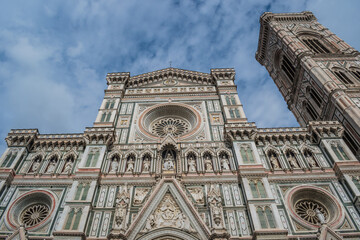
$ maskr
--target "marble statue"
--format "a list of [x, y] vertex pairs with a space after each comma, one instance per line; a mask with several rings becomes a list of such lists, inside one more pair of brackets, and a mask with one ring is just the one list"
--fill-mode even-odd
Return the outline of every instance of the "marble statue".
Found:
[[148, 157], [145, 157], [143, 164], [143, 171], [145, 172], [149, 172], [150, 168], [150, 161]]
[[127, 186], [126, 185], [121, 187], [120, 188], [116, 198], [115, 216], [115, 220], [116, 228], [121, 229], [125, 228], [125, 219], [127, 214], [127, 210], [130, 198], [130, 194], [129, 194]]
[[195, 159], [191, 156], [190, 156], [188, 164], [189, 172], [196, 172], [196, 164]]
[[276, 169], [280, 169], [280, 168], [279, 164], [278, 159], [275, 155], [276, 154], [271, 154], [270, 158], [270, 162], [271, 162], [273, 168]]
[[230, 170], [229, 162], [226, 156], [224, 155], [221, 160], [222, 169], [225, 170]]
[[118, 162], [116, 158], [114, 158], [111, 163], [111, 166], [110, 173], [116, 173], [117, 172], [119, 163]]
[[54, 173], [56, 165], [56, 161], [55, 160], [51, 160], [48, 166], [46, 173]]
[[126, 172], [133, 172], [134, 168], [134, 162], [133, 157], [129, 157], [131, 158], [128, 160]]
[[164, 160], [163, 170], [174, 170], [174, 158], [169, 152]]
[[70, 160], [68, 160], [65, 165], [64, 168], [63, 173], [68, 174], [70, 174], [73, 166], [73, 162]]
[[212, 171], [213, 170], [212, 163], [212, 162], [209, 156], [207, 155], [204, 162], [205, 162], [205, 167], [206, 171]]

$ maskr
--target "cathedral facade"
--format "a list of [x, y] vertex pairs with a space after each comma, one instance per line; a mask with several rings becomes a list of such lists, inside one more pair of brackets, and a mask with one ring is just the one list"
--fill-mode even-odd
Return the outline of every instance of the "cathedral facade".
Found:
[[[237, 93], [234, 69], [212, 69], [207, 73], [170, 68], [134, 76], [127, 72], [109, 73], [106, 78], [108, 86], [93, 126], [78, 134], [40, 134], [37, 129], [12, 129], [6, 138], [8, 147], [0, 158], [0, 239], [62, 239], [66, 240], [95, 239], [149, 240], [302, 239], [360, 239], [360, 233], [360, 165], [357, 151], [351, 144], [346, 134], [356, 139], [355, 133], [359, 129], [355, 96], [360, 97], [356, 84], [357, 70], [360, 66], [358, 53], [317, 22], [316, 18], [309, 12], [292, 14], [280, 14], [264, 13], [261, 18], [261, 28], [257, 60], [267, 68], [301, 125], [297, 128], [258, 128], [255, 123], [248, 121]], [[326, 75], [331, 65], [342, 69], [353, 84], [341, 84], [343, 74]]]

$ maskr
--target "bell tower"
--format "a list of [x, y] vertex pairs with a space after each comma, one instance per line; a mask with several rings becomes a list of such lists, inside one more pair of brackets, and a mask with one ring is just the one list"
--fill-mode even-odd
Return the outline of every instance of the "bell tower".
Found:
[[318, 22], [313, 13], [308, 11], [299, 13], [284, 13], [278, 14], [267, 12], [260, 17], [260, 30], [258, 47], [256, 58], [261, 65], [265, 66], [287, 103], [288, 107], [293, 113], [300, 125], [304, 127], [311, 121], [331, 121], [336, 120], [342, 123], [345, 129], [343, 139], [356, 156], [360, 159], [360, 53]]

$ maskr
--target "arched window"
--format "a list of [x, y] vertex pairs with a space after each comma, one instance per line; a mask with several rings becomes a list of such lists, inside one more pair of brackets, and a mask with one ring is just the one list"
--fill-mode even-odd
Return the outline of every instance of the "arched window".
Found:
[[80, 208], [78, 209], [72, 208], [70, 211], [68, 216], [66, 222], [64, 229], [67, 230], [77, 230], [79, 225], [82, 213], [82, 209]]
[[295, 69], [291, 62], [286, 55], [283, 55], [281, 64], [281, 68], [291, 82], [294, 82], [295, 76]]
[[227, 96], [225, 97], [227, 105], [231, 105], [230, 98], [231, 97]]
[[250, 180], [249, 183], [253, 198], [266, 198], [267, 196], [266, 191], [264, 187], [263, 182], [259, 179], [255, 179], [257, 180]]
[[267, 229], [268, 228], [276, 228], [275, 220], [274, 218], [271, 210], [270, 207], [266, 206], [267, 207], [257, 207], [257, 214], [260, 222], [261, 228]]
[[337, 69], [337, 68], [332, 70], [333, 72], [340, 81], [345, 84], [354, 84], [352, 80], [349, 77], [345, 71], [341, 69]]
[[351, 68], [350, 70], [353, 76], [359, 81], [360, 81], [360, 69], [356, 68]]
[[306, 91], [309, 95], [311, 98], [315, 103], [318, 107], [321, 107], [323, 101], [318, 92], [312, 88], [308, 87], [306, 90]]
[[252, 150], [251, 147], [251, 146], [246, 145], [242, 145], [241, 147], [240, 145], [240, 150], [241, 156], [243, 160], [243, 161], [245, 164], [250, 163], [255, 163]]
[[5, 159], [2, 164], [2, 167], [6, 167], [7, 168], [11, 166], [17, 155], [17, 152], [10, 151], [6, 156]]
[[314, 52], [316, 54], [326, 53], [330, 53], [330, 51], [325, 47], [321, 41], [316, 38], [303, 38], [302, 40], [308, 48]]
[[316, 120], [318, 119], [318, 115], [316, 111], [315, 110], [312, 105], [306, 102], [303, 103], [304, 108], [308, 114], [308, 116], [311, 118], [308, 120]]
[[94, 150], [93, 148], [89, 153], [88, 156], [85, 166], [86, 167], [95, 167], [100, 154], [98, 149]]
[[110, 122], [110, 120], [112, 113], [110, 112], [107, 113], [106, 122]]
[[344, 149], [341, 144], [337, 143], [332, 143], [331, 146], [332, 149], [339, 160], [349, 160], [349, 158], [345, 152]]
[[231, 96], [231, 101], [232, 105], [236, 105], [236, 101], [234, 96]]
[[355, 185], [360, 192], [360, 177], [358, 176], [352, 176], [352, 180]]
[[86, 200], [87, 196], [90, 186], [90, 184], [88, 183], [79, 183], [78, 187], [77, 185], [77, 189], [76, 191], [74, 200]]
[[236, 108], [234, 109], [236, 118], [240, 118], [241, 117], [240, 114], [239, 110]]
[[230, 116], [231, 118], [235, 118], [234, 110], [233, 109], [229, 109]]

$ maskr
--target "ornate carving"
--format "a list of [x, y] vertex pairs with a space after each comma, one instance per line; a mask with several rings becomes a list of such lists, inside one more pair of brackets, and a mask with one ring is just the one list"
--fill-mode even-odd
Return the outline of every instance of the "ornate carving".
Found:
[[163, 227], [172, 227], [186, 231], [192, 231], [192, 230], [189, 218], [183, 213], [171, 195], [167, 193], [158, 207], [153, 214], [149, 216], [145, 225], [145, 231], [151, 231], [151, 230]]
[[219, 185], [210, 185], [210, 190], [208, 194], [208, 202], [210, 210], [214, 229], [224, 229], [223, 220], [223, 216], [222, 201], [220, 192]]
[[119, 229], [124, 230], [126, 227], [125, 219], [126, 219], [128, 204], [129, 206], [130, 196], [129, 191], [127, 186], [126, 185], [121, 187], [120, 188], [116, 198], [115, 218], [114, 221], [115, 225], [115, 229]]
[[312, 224], [320, 224], [325, 223], [325, 221], [328, 215], [328, 212], [326, 208], [321, 204], [315, 201], [311, 200], [299, 200], [295, 205], [295, 210], [298, 215], [303, 219], [308, 222]]
[[139, 205], [142, 204], [147, 195], [149, 191], [149, 189], [147, 188], [136, 188], [135, 191], [134, 199], [134, 203], [135, 205]]
[[193, 188], [188, 188], [189, 191], [194, 199], [196, 203], [200, 204], [204, 204], [204, 196], [202, 187], [195, 187]]

